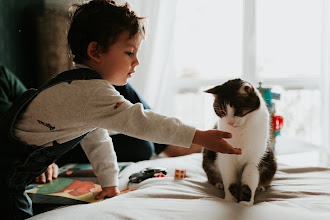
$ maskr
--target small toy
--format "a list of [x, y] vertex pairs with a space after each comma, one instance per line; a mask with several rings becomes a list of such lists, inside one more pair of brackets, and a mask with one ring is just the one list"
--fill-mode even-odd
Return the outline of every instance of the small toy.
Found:
[[264, 88], [263, 89], [262, 84], [260, 81], [259, 86], [259, 88], [258, 88], [264, 99], [267, 105], [270, 112], [274, 111], [274, 102], [273, 104], [272, 100], [279, 100], [281, 99], [281, 95], [278, 93], [273, 93], [270, 88]]
[[273, 116], [273, 130], [276, 131], [281, 130], [283, 126], [283, 117], [281, 116]]
[[270, 115], [272, 122], [270, 137], [271, 135], [271, 140], [270, 144], [275, 152], [276, 137], [280, 135], [282, 127], [283, 127], [283, 122], [284, 120], [282, 116], [275, 115], [276, 111], [276, 107], [274, 102], [271, 101], [274, 100], [279, 100], [281, 99], [281, 95], [278, 93], [273, 93], [270, 88], [263, 88], [261, 83], [259, 83], [259, 87], [258, 89], [262, 95], [267, 105]]
[[175, 169], [175, 171], [174, 178], [177, 179], [182, 179], [186, 177], [186, 170], [184, 169]]
[[134, 183], [139, 183], [149, 178], [155, 177], [159, 174], [161, 173], [165, 176], [167, 173], [167, 172], [166, 168], [157, 167], [155, 168], [146, 168], [137, 173], [132, 174], [129, 178], [129, 182]]
[[154, 175], [157, 177], [165, 177], [167, 175], [165, 175], [161, 172], [159, 173]]

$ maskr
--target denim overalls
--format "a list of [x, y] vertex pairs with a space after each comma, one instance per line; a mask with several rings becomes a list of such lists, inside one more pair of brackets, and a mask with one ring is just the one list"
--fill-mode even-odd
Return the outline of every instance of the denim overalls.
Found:
[[2, 210], [1, 215], [3, 219], [24, 219], [33, 216], [31, 200], [25, 192], [25, 187], [36, 177], [40, 176], [47, 168], [51, 164], [55, 161], [62, 155], [71, 149], [86, 137], [88, 133], [62, 144], [58, 144], [55, 140], [52, 147], [41, 147], [27, 144], [15, 138], [12, 133], [13, 126], [17, 117], [40, 92], [50, 87], [63, 82], [71, 83], [74, 80], [78, 80], [101, 79], [100, 74], [90, 69], [84, 68], [82, 69], [75, 69], [64, 72], [53, 78], [50, 82], [38, 89], [30, 89], [23, 94], [6, 113], [1, 120], [0, 129], [1, 152], [0, 155], [0, 171], [1, 175], [0, 180], [1, 196], [4, 206], [0, 206]]

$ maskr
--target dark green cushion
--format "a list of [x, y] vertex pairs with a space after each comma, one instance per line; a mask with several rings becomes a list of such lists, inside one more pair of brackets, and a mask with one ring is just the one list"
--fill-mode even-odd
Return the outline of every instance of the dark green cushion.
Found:
[[22, 93], [26, 91], [26, 88], [20, 80], [7, 68], [4, 65], [0, 64], [0, 115], [4, 115], [3, 114], [6, 110], [10, 108], [13, 103]]

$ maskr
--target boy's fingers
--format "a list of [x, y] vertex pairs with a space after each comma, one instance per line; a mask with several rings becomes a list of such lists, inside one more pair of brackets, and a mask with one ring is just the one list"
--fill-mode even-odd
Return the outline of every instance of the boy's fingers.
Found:
[[223, 152], [221, 153], [234, 154], [241, 154], [242, 152], [240, 148], [234, 148], [225, 141], [223, 140], [222, 144], [226, 147], [225, 148]]
[[96, 197], [96, 199], [100, 199], [104, 198], [107, 194], [105, 191], [101, 191]]
[[227, 153], [230, 154], [241, 154], [242, 152], [243, 151], [239, 148], [231, 148], [233, 149], [229, 152]]
[[42, 183], [46, 183], [46, 178], [45, 173], [42, 173], [39, 178], [39, 182]]
[[58, 169], [59, 169], [57, 164], [54, 163], [52, 167], [53, 167], [53, 177], [52, 175], [53, 179], [56, 179], [58, 176]]
[[228, 132], [225, 132], [219, 131], [221, 135], [221, 138], [231, 138], [232, 136], [232, 134]]
[[35, 183], [40, 183], [39, 178], [40, 177], [36, 177], [35, 179]]
[[50, 166], [49, 166], [46, 171], [46, 177], [48, 182], [52, 181], [53, 171], [52, 167]]

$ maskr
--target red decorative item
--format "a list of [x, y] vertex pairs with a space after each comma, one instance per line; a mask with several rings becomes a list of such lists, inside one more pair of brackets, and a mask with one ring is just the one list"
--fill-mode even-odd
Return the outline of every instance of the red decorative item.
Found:
[[283, 126], [283, 117], [281, 116], [273, 116], [273, 129], [274, 131], [279, 130], [281, 130]]
[[166, 175], [162, 173], [159, 173], [155, 176], [158, 177], [165, 177]]

